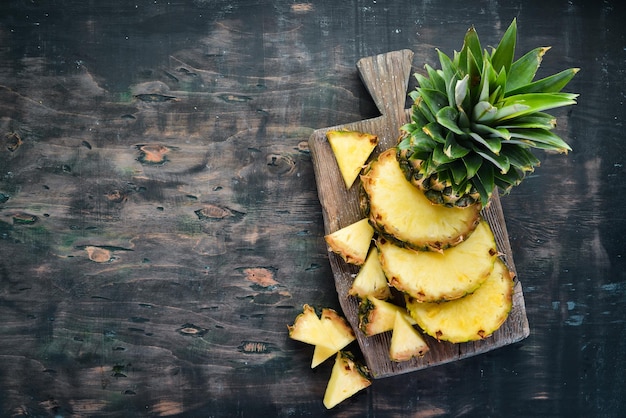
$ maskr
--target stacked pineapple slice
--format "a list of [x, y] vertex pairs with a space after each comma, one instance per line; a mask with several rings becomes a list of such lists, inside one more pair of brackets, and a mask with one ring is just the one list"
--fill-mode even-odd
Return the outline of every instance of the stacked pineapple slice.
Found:
[[[435, 205], [405, 178], [397, 161], [395, 149], [388, 149], [363, 167], [361, 178], [361, 205], [365, 218], [325, 236], [328, 247], [346, 262], [361, 267], [347, 295], [360, 298], [359, 329], [367, 336], [393, 331], [388, 354], [393, 361], [405, 361], [427, 354], [428, 346], [415, 324], [425, 333], [439, 340], [462, 342], [486, 338], [502, 325], [512, 306], [512, 284], [511, 275], [505, 265], [499, 261], [495, 238], [487, 222], [480, 217], [480, 204], [463, 207]], [[458, 304], [470, 294], [475, 304], [489, 306], [490, 310], [476, 310], [477, 315], [457, 315], [467, 304]], [[483, 286], [492, 278], [497, 261], [500, 281], [506, 280], [511, 286]], [[391, 287], [407, 297], [406, 308], [392, 302]], [[342, 154], [335, 154], [339, 167], [347, 167]], [[349, 132], [342, 132], [342, 140], [350, 141]], [[435, 309], [438, 314], [438, 322], [431, 319]], [[354, 138], [362, 138], [364, 133], [354, 133]], [[498, 321], [492, 321], [491, 315], [496, 315]]]

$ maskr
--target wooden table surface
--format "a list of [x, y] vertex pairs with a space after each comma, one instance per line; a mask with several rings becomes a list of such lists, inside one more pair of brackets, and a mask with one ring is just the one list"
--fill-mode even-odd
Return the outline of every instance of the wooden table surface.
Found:
[[[626, 366], [626, 261], [623, 253], [626, 146], [623, 137], [626, 58], [625, 9], [619, 1], [400, 1], [180, 1], [32, 2], [8, 0], [0, 8], [0, 416], [393, 417], [478, 416], [617, 416], [626, 409], [624, 370]], [[328, 412], [321, 403], [332, 363], [310, 370], [311, 347], [288, 339], [287, 328], [305, 304], [340, 309], [324, 240], [324, 228], [308, 140], [314, 130], [379, 116], [379, 111], [360, 80], [355, 64], [360, 58], [403, 48], [414, 51], [413, 71], [420, 71], [425, 63], [436, 65], [436, 47], [448, 53], [460, 48], [466, 28], [474, 24], [485, 46], [497, 41], [513, 18], [518, 17], [520, 51], [551, 44], [540, 71], [552, 73], [571, 66], [583, 68], [569, 88], [581, 94], [579, 105], [559, 114], [559, 133], [573, 146], [570, 155], [541, 155], [543, 166], [502, 201], [518, 273], [523, 284], [531, 335], [524, 341], [475, 357], [403, 375], [376, 380], [370, 388]]]

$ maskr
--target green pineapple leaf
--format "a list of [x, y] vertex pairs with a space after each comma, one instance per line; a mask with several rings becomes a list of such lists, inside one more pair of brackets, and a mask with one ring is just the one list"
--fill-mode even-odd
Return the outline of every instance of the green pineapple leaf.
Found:
[[508, 192], [540, 164], [532, 149], [567, 152], [572, 149], [561, 137], [551, 131], [556, 127], [556, 119], [546, 111], [576, 104], [578, 94], [562, 92], [580, 69], [572, 68], [535, 80], [539, 68], [549, 47], [536, 47], [516, 60], [517, 22], [514, 18], [495, 48], [484, 50], [473, 26], [466, 32], [461, 50], [450, 56], [437, 49], [440, 70], [425, 64], [425, 74], [416, 76], [419, 86], [409, 95], [414, 101], [411, 114], [411, 121], [402, 128], [403, 135], [396, 156], [407, 178], [424, 191], [425, 195], [434, 202], [448, 206], [486, 205], [496, 187]]
[[551, 47], [539, 47], [530, 51], [512, 64], [507, 80], [505, 91], [508, 93], [513, 91], [532, 82], [545, 54]]
[[507, 74], [512, 66], [515, 51], [517, 34], [517, 29], [516, 20], [514, 19], [505, 33], [497, 47], [493, 52], [491, 60], [494, 68], [498, 73], [503, 69]]
[[464, 133], [462, 129], [458, 126], [457, 121], [459, 115], [459, 111], [455, 108], [450, 106], [446, 106], [439, 111], [436, 115], [436, 119], [439, 124], [448, 129], [452, 132], [459, 135], [463, 135]]
[[532, 93], [547, 93], [560, 92], [580, 70], [579, 68], [571, 68], [542, 79], [519, 87], [506, 93], [509, 95], [514, 95]]

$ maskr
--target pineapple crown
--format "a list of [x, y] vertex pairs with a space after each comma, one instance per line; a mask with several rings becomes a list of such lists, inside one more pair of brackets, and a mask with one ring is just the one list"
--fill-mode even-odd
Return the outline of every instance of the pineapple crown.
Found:
[[552, 131], [556, 124], [556, 119], [544, 111], [574, 104], [577, 94], [560, 92], [580, 69], [572, 68], [535, 81], [535, 76], [544, 55], [550, 47], [537, 47], [514, 61], [517, 32], [516, 20], [513, 20], [497, 46], [490, 51], [482, 49], [477, 33], [473, 27], [467, 31], [461, 51], [454, 52], [453, 59], [438, 50], [441, 69], [437, 70], [426, 64], [427, 75], [415, 74], [419, 86], [408, 95], [413, 99], [411, 121], [402, 127], [398, 150], [417, 162], [421, 176], [434, 176], [457, 196], [474, 194], [484, 207], [494, 191], [498, 187], [505, 193], [524, 179], [525, 175], [539, 165], [539, 160], [529, 151], [533, 148], [567, 153], [572, 148]]

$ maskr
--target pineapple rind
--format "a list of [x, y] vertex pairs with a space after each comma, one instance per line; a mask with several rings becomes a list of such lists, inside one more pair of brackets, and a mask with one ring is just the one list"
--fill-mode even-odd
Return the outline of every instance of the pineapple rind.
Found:
[[492, 270], [498, 254], [494, 235], [486, 221], [481, 221], [476, 229], [469, 238], [460, 244], [440, 252], [422, 251], [415, 251], [397, 246], [392, 242], [382, 239], [376, 240], [380, 255], [382, 268], [389, 281], [390, 285], [421, 302], [434, 302], [457, 299], [476, 290], [485, 281]]
[[417, 329], [410, 324], [404, 315], [397, 311], [393, 328], [389, 351], [390, 359], [395, 362], [400, 362], [407, 361], [415, 357], [423, 357], [429, 350], [428, 345]]
[[371, 382], [367, 368], [357, 363], [349, 352], [338, 352], [332, 369], [330, 378], [327, 385], [323, 400], [324, 406], [328, 409], [332, 408], [348, 398], [371, 385]]
[[347, 189], [349, 189], [357, 178], [363, 166], [378, 143], [378, 137], [372, 134], [354, 131], [330, 130], [326, 135], [336, 159], [338, 166]]
[[373, 228], [366, 217], [360, 220], [325, 236], [325, 239], [331, 251], [339, 255], [347, 263], [358, 265], [362, 265], [365, 261], [375, 232]]
[[514, 285], [513, 276], [504, 263], [498, 258], [488, 279], [475, 292], [457, 300], [438, 303], [422, 303], [410, 297], [406, 297], [406, 303], [407, 309], [418, 324], [426, 333], [440, 340], [457, 343], [480, 340], [489, 337], [505, 322], [512, 308], [512, 298]]
[[477, 204], [464, 208], [433, 205], [420, 190], [407, 181], [396, 159], [394, 148], [381, 153], [378, 158], [370, 163], [362, 176], [361, 206], [366, 215], [380, 234], [397, 242], [402, 246], [418, 250], [431, 250], [440, 251], [446, 248], [457, 245], [466, 239], [476, 227], [480, 218], [480, 208]]

